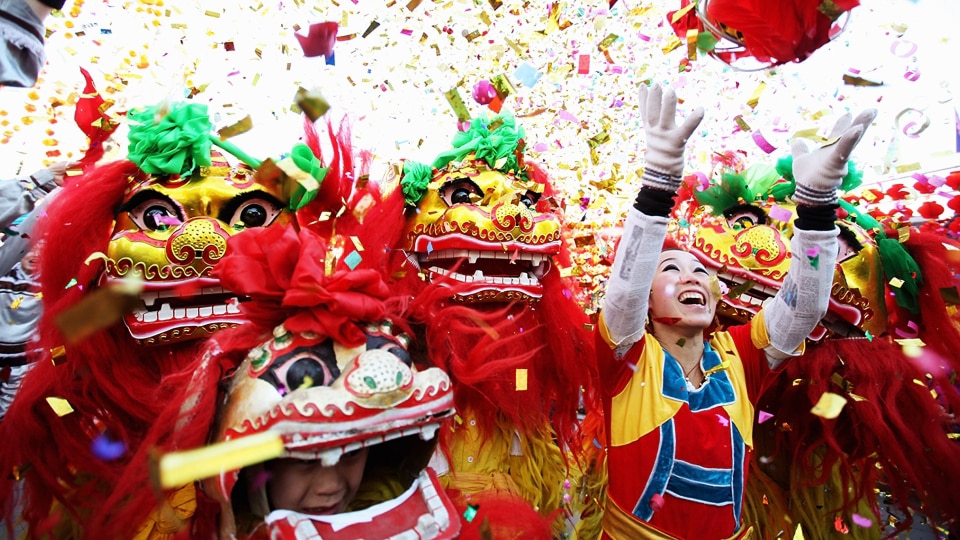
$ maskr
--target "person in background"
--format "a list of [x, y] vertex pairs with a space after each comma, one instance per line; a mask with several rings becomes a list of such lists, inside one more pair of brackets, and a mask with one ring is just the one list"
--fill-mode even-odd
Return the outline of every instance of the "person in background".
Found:
[[37, 242], [6, 276], [0, 277], [0, 420], [1, 422], [13, 400], [23, 378], [32, 366], [28, 359], [28, 352], [31, 342], [35, 342], [35, 334], [36, 326], [42, 312], [42, 303], [39, 295], [38, 270], [39, 252], [43, 242]]
[[3, 47], [0, 51], [0, 86], [28, 88], [34, 86], [46, 60], [44, 48], [44, 37], [45, 33], [43, 22], [50, 13], [63, 7], [65, 0], [0, 0], [0, 35], [3, 39]]
[[356, 495], [364, 474], [369, 448], [361, 448], [344, 454], [334, 466], [324, 466], [320, 460], [276, 459], [266, 463], [264, 467], [269, 474], [266, 486], [268, 500], [272, 509], [280, 509], [315, 515], [333, 515], [347, 512], [350, 504]]
[[[44, 212], [33, 212], [35, 206], [62, 185], [70, 163], [64, 161], [55, 163], [26, 177], [0, 180], [0, 230], [5, 236], [0, 247], [0, 275], [6, 275], [26, 254], [31, 248], [30, 233]], [[15, 227], [11, 228], [16, 220], [20, 220]], [[21, 219], [26, 214], [26, 218]]]
[[48, 198], [62, 185], [68, 162], [58, 162], [27, 177], [0, 181], [0, 226], [5, 236], [0, 248], [0, 284], [0, 421], [5, 416], [22, 379], [30, 369], [27, 356], [28, 343], [34, 335], [36, 327], [42, 312], [42, 301], [37, 295], [39, 269], [37, 265], [40, 245], [30, 236], [35, 224], [43, 216], [43, 205], [37, 203]]

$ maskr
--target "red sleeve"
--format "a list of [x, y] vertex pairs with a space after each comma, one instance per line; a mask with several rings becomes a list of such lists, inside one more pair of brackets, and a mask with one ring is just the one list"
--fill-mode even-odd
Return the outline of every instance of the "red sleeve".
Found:
[[751, 337], [751, 324], [746, 324], [732, 327], [727, 330], [734, 342], [743, 365], [750, 402], [755, 405], [771, 380], [775, 377], [775, 372], [771, 371], [764, 352], [754, 346]]
[[601, 391], [605, 397], [612, 397], [622, 391], [634, 373], [637, 360], [643, 349], [644, 337], [632, 346], [623, 357], [617, 358], [614, 350], [604, 338], [597, 324], [595, 331], [597, 366], [600, 379]]

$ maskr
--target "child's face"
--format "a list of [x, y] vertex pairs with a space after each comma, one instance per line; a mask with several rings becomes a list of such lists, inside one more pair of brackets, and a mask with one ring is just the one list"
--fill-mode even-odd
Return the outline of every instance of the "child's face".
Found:
[[275, 460], [267, 465], [270, 477], [267, 483], [268, 496], [273, 510], [289, 510], [304, 514], [329, 515], [343, 513], [356, 494], [362, 478], [369, 449], [364, 448], [342, 456], [336, 465], [329, 467], [322, 466], [320, 461], [307, 461], [292, 459], [281, 459]]
[[673, 324], [704, 329], [710, 325], [713, 318], [719, 291], [714, 291], [710, 274], [703, 265], [690, 253], [678, 250], [669, 250], [661, 253], [651, 289], [649, 311], [652, 318], [675, 319]]
[[42, 244], [38, 242], [25, 254], [21, 260], [21, 270], [28, 275], [32, 275], [37, 271], [39, 264], [39, 260], [41, 245]]

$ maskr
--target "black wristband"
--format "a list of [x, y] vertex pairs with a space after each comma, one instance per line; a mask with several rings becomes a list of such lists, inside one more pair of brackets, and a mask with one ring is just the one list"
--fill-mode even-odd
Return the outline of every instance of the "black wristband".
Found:
[[43, 4], [53, 9], [58, 10], [62, 9], [65, 4], [66, 0], [38, 0]]
[[675, 192], [666, 191], [643, 186], [639, 191], [633, 207], [645, 215], [653, 217], [668, 217], [674, 205]]
[[804, 205], [797, 205], [797, 218], [794, 224], [795, 228], [814, 231], [828, 231], [832, 230], [836, 227], [835, 222], [837, 218], [836, 211], [839, 206], [836, 204], [814, 206]]

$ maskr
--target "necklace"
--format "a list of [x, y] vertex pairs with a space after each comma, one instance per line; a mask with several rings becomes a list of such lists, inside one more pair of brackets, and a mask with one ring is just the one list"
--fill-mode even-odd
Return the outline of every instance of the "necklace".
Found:
[[[688, 370], [689, 371], [684, 372], [684, 380], [692, 386], [694, 386], [689, 377], [696, 369], [700, 367], [700, 362], [698, 361], [695, 365]], [[701, 387], [706, 380], [705, 376], [704, 378], [699, 384], [694, 387], [698, 388]]]
[[700, 366], [699, 362], [698, 362], [692, 367], [688, 370], [689, 371], [684, 372], [684, 378], [689, 381], [689, 377], [692, 372]]

